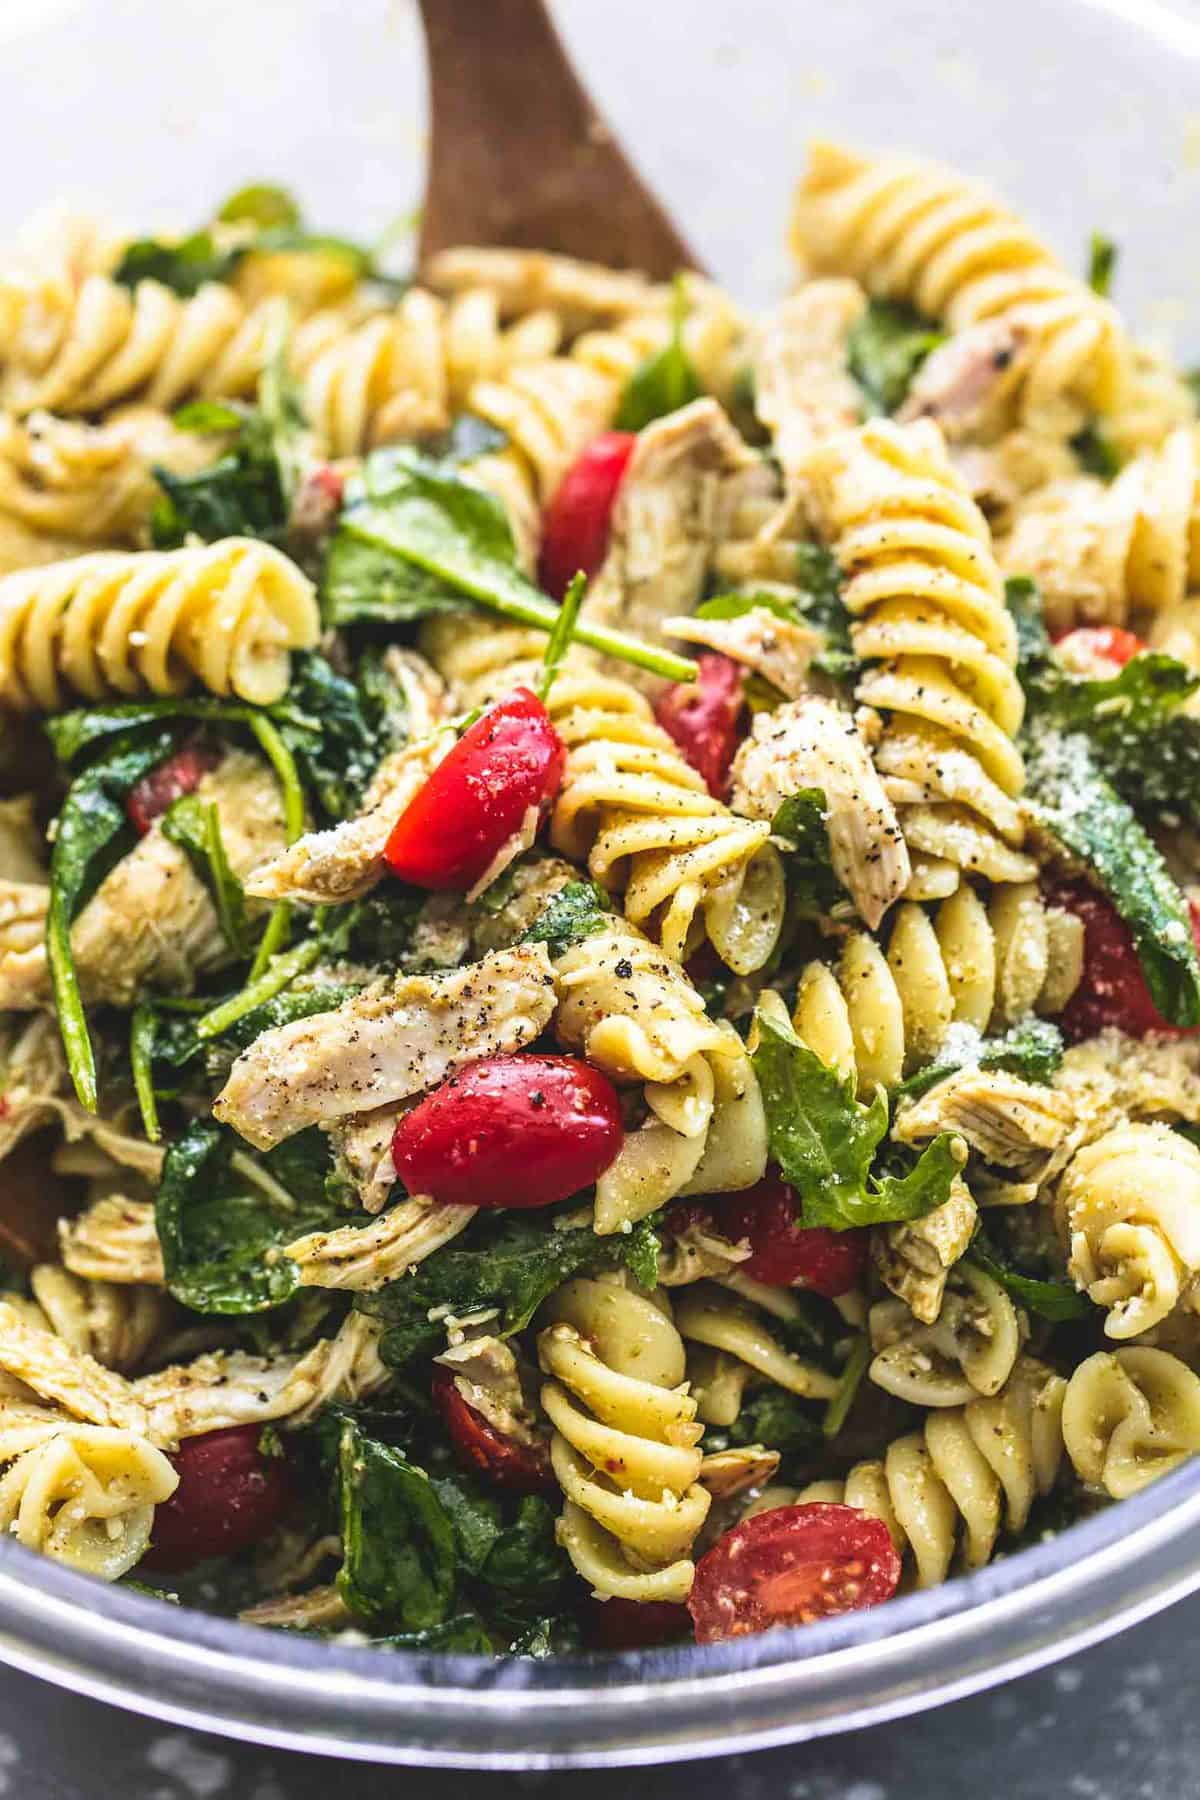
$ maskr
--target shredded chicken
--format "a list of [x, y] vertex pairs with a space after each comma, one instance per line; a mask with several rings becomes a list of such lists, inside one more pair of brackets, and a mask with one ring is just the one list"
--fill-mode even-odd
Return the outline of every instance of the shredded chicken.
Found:
[[[182, 848], [170, 842], [157, 822], [131, 851], [115, 865], [75, 921], [70, 938], [84, 998], [128, 1008], [148, 988], [188, 991], [198, 973], [228, 960], [229, 952], [209, 891]], [[216, 804], [225, 851], [234, 874], [244, 876], [262, 857], [284, 843], [282, 807], [277, 781], [262, 760], [234, 750], [202, 779], [196, 791], [199, 800]], [[20, 949], [10, 937], [11, 921], [0, 922], [0, 1008], [26, 1010], [50, 1003], [50, 977], [43, 934], [29, 947]], [[25, 889], [23, 897], [31, 906], [37, 890]], [[50, 890], [41, 889], [43, 920]]]
[[466, 1061], [519, 1048], [536, 1039], [554, 1011], [554, 980], [544, 945], [530, 945], [492, 954], [473, 966], [438, 977], [398, 976], [377, 982], [336, 1009], [266, 1031], [238, 1058], [214, 1106], [214, 1115], [258, 1148], [267, 1149], [308, 1126], [375, 1109], [437, 1085]]
[[663, 635], [716, 650], [760, 675], [789, 699], [797, 699], [809, 689], [808, 669], [814, 655], [822, 648], [822, 636], [809, 627], [781, 617], [767, 607], [755, 607], [733, 619], [670, 618], [663, 621]]
[[733, 1243], [719, 1235], [713, 1226], [702, 1220], [689, 1222], [681, 1231], [664, 1238], [658, 1259], [658, 1283], [666, 1287], [685, 1286], [705, 1278], [721, 1278], [751, 1256], [752, 1250], [748, 1241]]
[[162, 1287], [165, 1283], [162, 1253], [157, 1233], [154, 1202], [133, 1200], [117, 1194], [99, 1199], [74, 1218], [59, 1220], [59, 1246], [64, 1266], [74, 1274], [91, 1280]]
[[385, 870], [384, 851], [393, 827], [455, 741], [453, 732], [445, 729], [384, 759], [368, 790], [361, 811], [353, 818], [319, 832], [307, 833], [269, 860], [258, 865], [246, 879], [246, 892], [253, 897], [272, 900], [288, 899], [314, 905], [344, 903], [361, 897], [376, 887]]
[[109, 1159], [153, 1179], [159, 1174], [163, 1149], [124, 1131], [118, 1123], [88, 1112], [69, 1092], [69, 1084], [57, 1021], [47, 1014], [26, 1021], [13, 1017], [0, 1031], [0, 1062], [4, 1068], [0, 1095], [0, 1161], [10, 1153], [23, 1138], [49, 1124], [58, 1123], [68, 1143], [86, 1143], [97, 1146]]
[[346, 1117], [325, 1127], [334, 1154], [333, 1181], [350, 1186], [363, 1209], [372, 1214], [382, 1211], [395, 1184], [396, 1176], [391, 1154], [392, 1139], [403, 1107], [396, 1105]]
[[0, 882], [5, 883], [42, 885], [46, 882], [44, 836], [37, 822], [34, 795], [24, 794], [0, 801]]
[[917, 1220], [876, 1229], [871, 1239], [872, 1259], [886, 1288], [908, 1305], [916, 1320], [930, 1325], [938, 1319], [942, 1307], [948, 1273], [969, 1247], [978, 1217], [977, 1206], [964, 1180], [955, 1176], [947, 1201]]
[[1050, 1156], [1063, 1143], [1073, 1124], [1070, 1101], [1047, 1086], [1032, 1084], [1007, 1071], [963, 1068], [944, 1078], [920, 1098], [900, 1108], [893, 1133], [897, 1140], [911, 1145], [932, 1138], [944, 1131], [955, 1131], [988, 1163], [996, 1164], [1021, 1176], [1033, 1176], [1045, 1167]]
[[162, 1338], [170, 1317], [170, 1305], [161, 1288], [109, 1282], [82, 1277], [55, 1263], [36, 1266], [30, 1275], [31, 1292], [55, 1333], [73, 1348], [86, 1352], [107, 1368], [127, 1373], [143, 1365], [152, 1347]]
[[753, 357], [756, 413], [773, 438], [775, 451], [790, 486], [816, 445], [833, 433], [859, 424], [863, 396], [848, 369], [848, 339], [866, 307], [866, 295], [856, 281], [831, 277], [808, 283], [769, 314], [758, 329]]
[[904, 422], [926, 418], [934, 419], [948, 441], [969, 438], [986, 441], [1002, 434], [1011, 423], [1012, 402], [1027, 373], [1030, 354], [1035, 346], [1033, 330], [1014, 315], [987, 319], [958, 332], [932, 351], [919, 369], [897, 418]]
[[434, 1360], [452, 1373], [460, 1395], [503, 1437], [531, 1446], [544, 1442], [536, 1428], [537, 1412], [530, 1395], [537, 1387], [532, 1371], [523, 1369], [510, 1343], [486, 1332], [454, 1344]]
[[366, 1225], [349, 1224], [327, 1232], [311, 1233], [283, 1247], [282, 1254], [298, 1265], [302, 1284], [317, 1287], [372, 1292], [398, 1277], [459, 1235], [474, 1216], [477, 1208], [463, 1205], [439, 1205], [427, 1196], [411, 1196]]
[[[642, 431], [617, 496], [607, 556], [582, 609], [588, 621], [616, 626], [650, 643], [661, 642], [666, 619], [691, 612], [700, 598], [713, 547], [726, 533], [723, 524], [735, 502], [740, 476], [757, 474], [757, 462], [714, 399], [702, 399], [654, 422]], [[644, 686], [660, 682], [622, 664], [621, 675]]]
[[732, 807], [752, 819], [772, 819], [784, 800], [804, 788], [820, 788], [824, 793], [832, 868], [869, 928], [876, 929], [890, 905], [903, 893], [911, 874], [905, 839], [855, 719], [830, 701], [810, 695], [758, 716], [735, 758], [732, 773]]
[[699, 1482], [715, 1499], [727, 1499], [768, 1483], [777, 1471], [781, 1460], [779, 1451], [756, 1444], [708, 1454], [702, 1460], [698, 1477]]

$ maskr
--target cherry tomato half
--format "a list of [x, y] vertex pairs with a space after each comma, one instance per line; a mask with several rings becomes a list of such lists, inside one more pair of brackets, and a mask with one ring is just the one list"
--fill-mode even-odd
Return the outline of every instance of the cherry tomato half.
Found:
[[[1093, 1036], [1108, 1027], [1116, 1027], [1133, 1038], [1159, 1032], [1178, 1037], [1194, 1035], [1194, 1031], [1171, 1026], [1161, 1017], [1150, 995], [1130, 931], [1106, 897], [1082, 881], [1057, 886], [1046, 895], [1051, 902], [1077, 915], [1084, 924], [1084, 967], [1081, 982], [1058, 1022], [1069, 1041], [1076, 1042]], [[1193, 937], [1200, 950], [1200, 908], [1190, 906]]]
[[430, 890], [467, 890], [482, 878], [504, 845], [522, 829], [530, 809], [540, 810], [552, 799], [561, 784], [565, 762], [565, 748], [540, 700], [529, 689], [520, 688], [490, 708], [466, 731], [420, 789], [393, 828], [385, 849], [385, 861], [402, 880]]
[[721, 1235], [734, 1242], [749, 1240], [754, 1254], [738, 1267], [750, 1278], [772, 1286], [801, 1286], [832, 1299], [855, 1287], [865, 1265], [868, 1233], [860, 1228], [837, 1232], [824, 1227], [804, 1228], [798, 1222], [796, 1197], [778, 1173], [770, 1172], [749, 1190], [720, 1197], [715, 1203], [715, 1219]]
[[612, 431], [602, 434], [590, 442], [563, 478], [544, 516], [538, 578], [544, 591], [561, 600], [573, 576], [581, 569], [589, 578], [599, 570], [607, 552], [613, 506], [636, 442], [636, 433]]
[[141, 836], [145, 836], [155, 821], [178, 799], [195, 791], [203, 777], [219, 764], [220, 754], [214, 749], [194, 744], [180, 749], [148, 772], [131, 789], [126, 802], [127, 816]]
[[901, 1562], [885, 1524], [858, 1509], [837, 1504], [811, 1503], [781, 1507], [755, 1515], [725, 1534], [698, 1562], [688, 1603], [698, 1643], [705, 1644], [785, 1625], [799, 1625], [877, 1605], [891, 1597], [900, 1580]]
[[156, 1508], [151, 1545], [143, 1559], [146, 1566], [168, 1571], [181, 1571], [209, 1557], [234, 1554], [261, 1541], [279, 1524], [290, 1500], [290, 1479], [284, 1458], [264, 1455], [259, 1446], [263, 1431], [260, 1425], [244, 1425], [208, 1433], [184, 1441], [171, 1459], [179, 1475], [179, 1485], [169, 1499]]
[[1078, 674], [1103, 675], [1108, 668], [1114, 673], [1148, 648], [1145, 641], [1126, 629], [1117, 626], [1077, 627], [1056, 639], [1057, 648], [1067, 667]]
[[589, 1645], [612, 1651], [656, 1647], [687, 1639], [691, 1626], [686, 1605], [666, 1602], [641, 1602], [619, 1597], [611, 1597], [603, 1601], [593, 1598], [585, 1615], [585, 1630]]
[[581, 1060], [568, 1056], [516, 1053], [479, 1060], [432, 1091], [398, 1121], [391, 1152], [396, 1172], [411, 1193], [431, 1195], [437, 1202], [498, 1208], [529, 1209], [553, 1204], [591, 1185], [615, 1157], [623, 1141], [623, 1127], [617, 1091], [604, 1075]]
[[462, 1396], [451, 1370], [435, 1365], [432, 1382], [432, 1397], [443, 1417], [449, 1438], [461, 1463], [492, 1486], [524, 1495], [550, 1494], [557, 1491], [546, 1445], [530, 1446], [504, 1436]]
[[659, 724], [676, 743], [691, 766], [701, 774], [714, 797], [723, 798], [728, 784], [729, 768], [738, 745], [744, 704], [741, 668], [730, 658], [710, 651], [699, 656], [697, 682], [675, 684], [657, 700], [654, 711]]

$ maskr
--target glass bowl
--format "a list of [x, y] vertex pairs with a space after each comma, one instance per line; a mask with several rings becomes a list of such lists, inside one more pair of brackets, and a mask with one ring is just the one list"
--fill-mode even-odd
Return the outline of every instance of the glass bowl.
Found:
[[[0, 1658], [73, 1689], [166, 1719], [283, 1746], [398, 1762], [497, 1768], [629, 1763], [693, 1757], [803, 1739], [902, 1715], [1015, 1676], [1102, 1638], [1200, 1587], [1200, 1461], [1126, 1502], [970, 1576], [869, 1613], [707, 1648], [511, 1663], [369, 1651], [252, 1629], [95, 1583], [11, 1545], [0, 1545]], [[1187, 296], [1200, 290], [1200, 9], [1136, 0], [841, 0], [833, 7], [764, 0], [560, 0], [556, 15], [603, 107], [717, 275], [751, 303], [782, 291], [788, 278], [783, 238], [789, 191], [812, 133], [935, 153], [995, 181], [1080, 265], [1092, 229], [1114, 236], [1122, 250], [1118, 297], [1138, 326], [1188, 348]], [[0, 193], [0, 240], [47, 202], [101, 210], [134, 227], [199, 222], [225, 193], [257, 178], [292, 184], [317, 226], [368, 236], [405, 214], [419, 197], [425, 119], [416, 10], [395, 0], [97, 0], [6, 0], [0, 11], [0, 62], [6, 72], [0, 155], [11, 175]]]

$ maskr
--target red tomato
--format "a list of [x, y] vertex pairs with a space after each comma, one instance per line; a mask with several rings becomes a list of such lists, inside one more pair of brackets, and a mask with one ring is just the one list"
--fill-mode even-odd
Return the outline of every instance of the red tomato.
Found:
[[737, 1267], [748, 1276], [767, 1285], [804, 1287], [832, 1299], [854, 1288], [865, 1266], [868, 1234], [863, 1228], [837, 1232], [824, 1227], [804, 1228], [798, 1223], [796, 1197], [777, 1172], [769, 1172], [757, 1185], [743, 1192], [716, 1197], [708, 1203], [717, 1233], [733, 1242], [750, 1241], [753, 1254]]
[[265, 1456], [259, 1448], [262, 1426], [246, 1425], [212, 1432], [184, 1441], [171, 1459], [179, 1475], [179, 1485], [169, 1499], [156, 1508], [151, 1545], [143, 1559], [144, 1565], [166, 1571], [181, 1571], [209, 1557], [234, 1554], [257, 1543], [280, 1523], [290, 1500], [290, 1482], [284, 1458]]
[[1076, 627], [1056, 639], [1057, 648], [1069, 668], [1089, 673], [1099, 665], [1111, 665], [1114, 672], [1147, 649], [1144, 640], [1121, 626]]
[[599, 570], [607, 552], [612, 512], [618, 491], [637, 440], [635, 433], [612, 431], [600, 435], [589, 443], [564, 477], [545, 513], [539, 567], [539, 583], [546, 592], [561, 600], [573, 576], [581, 569], [589, 578]]
[[[1141, 1037], [1153, 1032], [1179, 1036], [1194, 1036], [1194, 1031], [1171, 1026], [1161, 1017], [1150, 995], [1130, 931], [1106, 897], [1082, 881], [1056, 887], [1047, 893], [1048, 900], [1080, 917], [1084, 925], [1084, 969], [1080, 984], [1058, 1022], [1070, 1042], [1092, 1037], [1107, 1027], [1116, 1027], [1131, 1037]], [[1193, 937], [1200, 949], [1200, 911], [1194, 904], [1190, 907]]]
[[585, 1618], [585, 1627], [589, 1644], [612, 1651], [657, 1647], [687, 1638], [690, 1622], [686, 1605], [664, 1602], [639, 1602], [619, 1597], [612, 1597], [602, 1601], [593, 1598]]
[[195, 791], [204, 775], [216, 767], [220, 760], [219, 752], [206, 747], [195, 745], [182, 748], [152, 769], [133, 786], [126, 800], [127, 817], [141, 835], [146, 835], [152, 824], [178, 799]]
[[688, 1603], [698, 1644], [707, 1644], [784, 1625], [800, 1625], [880, 1604], [896, 1592], [902, 1564], [885, 1524], [856, 1508], [826, 1502], [780, 1507], [751, 1517], [724, 1535], [698, 1562]]
[[699, 674], [697, 682], [675, 684], [659, 698], [654, 708], [657, 721], [676, 743], [691, 766], [701, 774], [713, 796], [723, 798], [728, 782], [729, 769], [738, 744], [744, 704], [741, 668], [730, 658], [710, 651], [698, 657]]
[[623, 1125], [617, 1091], [602, 1073], [574, 1057], [525, 1053], [495, 1056], [471, 1064], [428, 1094], [398, 1122], [391, 1146], [396, 1173], [411, 1193], [431, 1195], [441, 1203], [519, 1209], [549, 1206], [591, 1185], [615, 1157], [623, 1141]]
[[342, 474], [328, 463], [319, 463], [303, 477], [293, 503], [289, 524], [290, 531], [310, 540], [320, 539], [332, 530], [343, 504], [345, 484]]
[[530, 1446], [505, 1437], [463, 1397], [449, 1368], [434, 1366], [431, 1395], [443, 1417], [451, 1441], [461, 1463], [495, 1487], [526, 1495], [555, 1493], [557, 1488], [546, 1445]]
[[521, 688], [489, 709], [467, 730], [420, 789], [393, 828], [385, 849], [386, 862], [401, 879], [423, 888], [435, 890], [467, 890], [482, 878], [504, 845], [523, 828], [529, 809], [541, 810], [554, 796], [562, 781], [566, 752], [544, 706], [530, 690]]

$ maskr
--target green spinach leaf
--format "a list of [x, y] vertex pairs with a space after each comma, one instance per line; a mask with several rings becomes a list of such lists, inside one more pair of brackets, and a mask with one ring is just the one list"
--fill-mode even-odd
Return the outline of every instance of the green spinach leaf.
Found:
[[896, 1088], [893, 1098], [917, 1098], [947, 1076], [963, 1068], [997, 1069], [1013, 1073], [1032, 1083], [1049, 1084], [1060, 1065], [1064, 1049], [1061, 1031], [1053, 1022], [1033, 1017], [1019, 1021], [994, 1038], [983, 1038], [966, 1028], [952, 1027], [934, 1062], [917, 1071]]
[[887, 1096], [879, 1089], [869, 1106], [858, 1103], [851, 1086], [807, 1048], [787, 1022], [761, 1010], [755, 1015], [760, 1039], [752, 1058], [759, 1081], [767, 1117], [771, 1154], [800, 1200], [803, 1225], [839, 1229], [919, 1218], [944, 1202], [967, 1154], [961, 1139], [945, 1132], [933, 1141], [906, 1174], [873, 1174], [872, 1164], [889, 1123]]
[[981, 1228], [976, 1234], [967, 1252], [967, 1260], [989, 1275], [1031, 1312], [1042, 1318], [1055, 1323], [1084, 1318], [1094, 1311], [1091, 1300], [1066, 1280], [1051, 1280], [1024, 1275], [1003, 1261]]
[[192, 297], [207, 282], [228, 282], [246, 252], [243, 246], [218, 247], [211, 230], [201, 229], [173, 243], [151, 238], [137, 239], [127, 245], [113, 273], [113, 280], [133, 290], [144, 279], [159, 282], [184, 298]]
[[824, 790], [809, 787], [787, 797], [777, 809], [772, 822], [772, 834], [787, 845], [785, 860], [789, 897], [800, 915], [828, 914], [848, 896], [833, 870], [827, 826], [826, 800]]
[[683, 343], [683, 328], [689, 307], [683, 282], [676, 280], [674, 293], [671, 335], [663, 349], [646, 359], [633, 374], [619, 404], [615, 424], [618, 430], [639, 432], [655, 420], [678, 410], [701, 396], [703, 390]]
[[1099, 232], [1092, 232], [1089, 245], [1087, 281], [1094, 292], [1104, 298], [1110, 297], [1119, 254], [1117, 245], [1111, 238]]
[[341, 1431], [339, 1466], [343, 1562], [337, 1583], [348, 1607], [360, 1617], [399, 1625], [404, 1631], [424, 1631], [444, 1625], [453, 1615], [456, 1597], [456, 1543], [452, 1525], [426, 1473], [396, 1449], [363, 1433], [353, 1421], [345, 1420]]
[[862, 390], [869, 413], [890, 415], [899, 410], [919, 369], [930, 353], [946, 340], [947, 334], [911, 309], [894, 302], [872, 299], [850, 332], [847, 349], [850, 372]]
[[545, 943], [552, 961], [576, 944], [608, 925], [612, 917], [611, 901], [596, 884], [586, 880], [567, 882], [552, 898], [521, 939], [525, 943]]
[[252, 939], [242, 884], [230, 866], [222, 837], [219, 815], [215, 803], [203, 801], [194, 793], [174, 801], [162, 818], [162, 830], [168, 840], [183, 849], [210, 893], [227, 946], [234, 957], [240, 960], [251, 956]]

